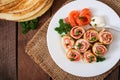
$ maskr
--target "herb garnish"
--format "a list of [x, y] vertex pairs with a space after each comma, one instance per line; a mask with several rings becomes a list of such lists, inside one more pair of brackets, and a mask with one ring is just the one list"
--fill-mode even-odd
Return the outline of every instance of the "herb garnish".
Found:
[[80, 31], [76, 31], [76, 33], [74, 34], [79, 35]]
[[92, 19], [93, 23], [95, 20], [96, 19]]
[[100, 55], [101, 53], [102, 52], [98, 50], [97, 49], [96, 54]]
[[80, 44], [79, 42], [77, 46], [78, 48], [79, 50], [82, 46], [81, 42]]
[[97, 24], [94, 24], [94, 26], [97, 26]]
[[77, 55], [73, 54], [70, 56], [74, 57]]
[[66, 23], [64, 23], [63, 19], [60, 19], [59, 22], [59, 27], [57, 27], [56, 26], [55, 31], [57, 31], [60, 35], [69, 33], [72, 27], [68, 24]]
[[72, 61], [76, 60], [74, 58], [70, 58], [71, 62]]
[[30, 30], [32, 29], [32, 30], [36, 29], [37, 26], [39, 21], [38, 18], [36, 19], [24, 22], [20, 22], [20, 24], [22, 28], [22, 33], [25, 34]]
[[97, 61], [95, 62], [101, 62], [105, 60], [107, 58], [101, 57], [97, 57]]
[[91, 63], [93, 61], [94, 57], [95, 56], [90, 56], [90, 61], [89, 62]]
[[93, 41], [97, 40], [96, 39], [96, 37], [94, 37], [90, 40]]

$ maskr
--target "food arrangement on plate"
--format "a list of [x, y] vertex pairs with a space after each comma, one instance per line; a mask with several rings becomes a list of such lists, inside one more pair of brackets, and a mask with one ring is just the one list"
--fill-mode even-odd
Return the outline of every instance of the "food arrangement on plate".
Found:
[[108, 30], [103, 27], [106, 25], [103, 17], [98, 16], [94, 16], [89, 8], [85, 8], [81, 10], [72, 10], [67, 17], [64, 18], [59, 20], [59, 27], [56, 27], [55, 30], [56, 31], [61, 35], [61, 39], [62, 45], [65, 50], [66, 54], [65, 54], [67, 58], [71, 61], [79, 61], [81, 60], [88, 63], [96, 62], [100, 62], [105, 60], [106, 58], [103, 56], [110, 53], [107, 53], [108, 49], [109, 49], [108, 46], [112, 43], [113, 37], [112, 33]]
[[[92, 1], [86, 0], [75, 0], [65, 5], [57, 11], [51, 20], [47, 31], [47, 44], [49, 52], [51, 56], [54, 61], [60, 68], [69, 73], [77, 76], [88, 77], [96, 76], [104, 73], [110, 70], [120, 59], [120, 54], [118, 53], [120, 48], [120, 39], [119, 30], [115, 30], [119, 29], [120, 19], [119, 17], [114, 10], [105, 4], [97, 0], [90, 0]], [[115, 27], [116, 29], [113, 29]]]

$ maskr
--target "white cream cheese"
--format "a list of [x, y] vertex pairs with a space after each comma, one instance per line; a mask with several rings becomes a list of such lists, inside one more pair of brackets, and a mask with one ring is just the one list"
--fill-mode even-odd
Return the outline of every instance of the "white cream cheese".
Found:
[[90, 23], [93, 27], [104, 27], [105, 25], [105, 21], [103, 17], [99, 16], [95, 17], [93, 17]]

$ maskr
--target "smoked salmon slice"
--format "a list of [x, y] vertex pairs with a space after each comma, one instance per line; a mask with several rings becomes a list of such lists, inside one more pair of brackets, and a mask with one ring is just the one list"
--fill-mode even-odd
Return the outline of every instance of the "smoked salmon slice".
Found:
[[88, 8], [84, 8], [80, 13], [77, 19], [76, 20], [77, 24], [80, 26], [86, 25], [90, 23], [92, 14], [90, 10]]
[[79, 11], [78, 10], [74, 10], [72, 11], [71, 11], [68, 17], [69, 21], [68, 21], [71, 25], [71, 26], [75, 27], [73, 26], [77, 26], [76, 19], [77, 19], [79, 15]]
[[84, 8], [81, 12], [77, 10], [74, 10], [70, 12], [68, 18], [65, 18], [65, 21], [71, 25], [72, 27], [77, 26], [81, 26], [86, 25], [90, 23], [92, 14], [90, 10], [88, 8]]

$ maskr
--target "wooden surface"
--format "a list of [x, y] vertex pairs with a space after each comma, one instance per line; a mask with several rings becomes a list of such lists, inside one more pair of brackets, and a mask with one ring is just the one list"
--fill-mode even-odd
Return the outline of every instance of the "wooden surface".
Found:
[[[38, 19], [40, 20], [39, 25], [36, 30], [32, 31], [31, 31], [25, 35], [21, 33], [21, 28], [18, 23], [6, 21], [0, 21], [0, 80], [32, 80], [52, 80], [38, 65], [34, 63], [34, 62], [24, 51], [25, 46], [29, 40], [33, 37], [36, 32], [37, 32], [41, 25], [43, 25], [45, 21], [57, 11], [57, 9], [67, 0], [63, 0], [57, 1], [59, 0], [54, 0], [54, 3], [50, 10], [48, 11], [41, 17]], [[105, 80], [120, 80], [120, 68], [116, 68]]]
[[0, 80], [16, 80], [16, 23], [13, 22], [3, 21], [0, 20]]

